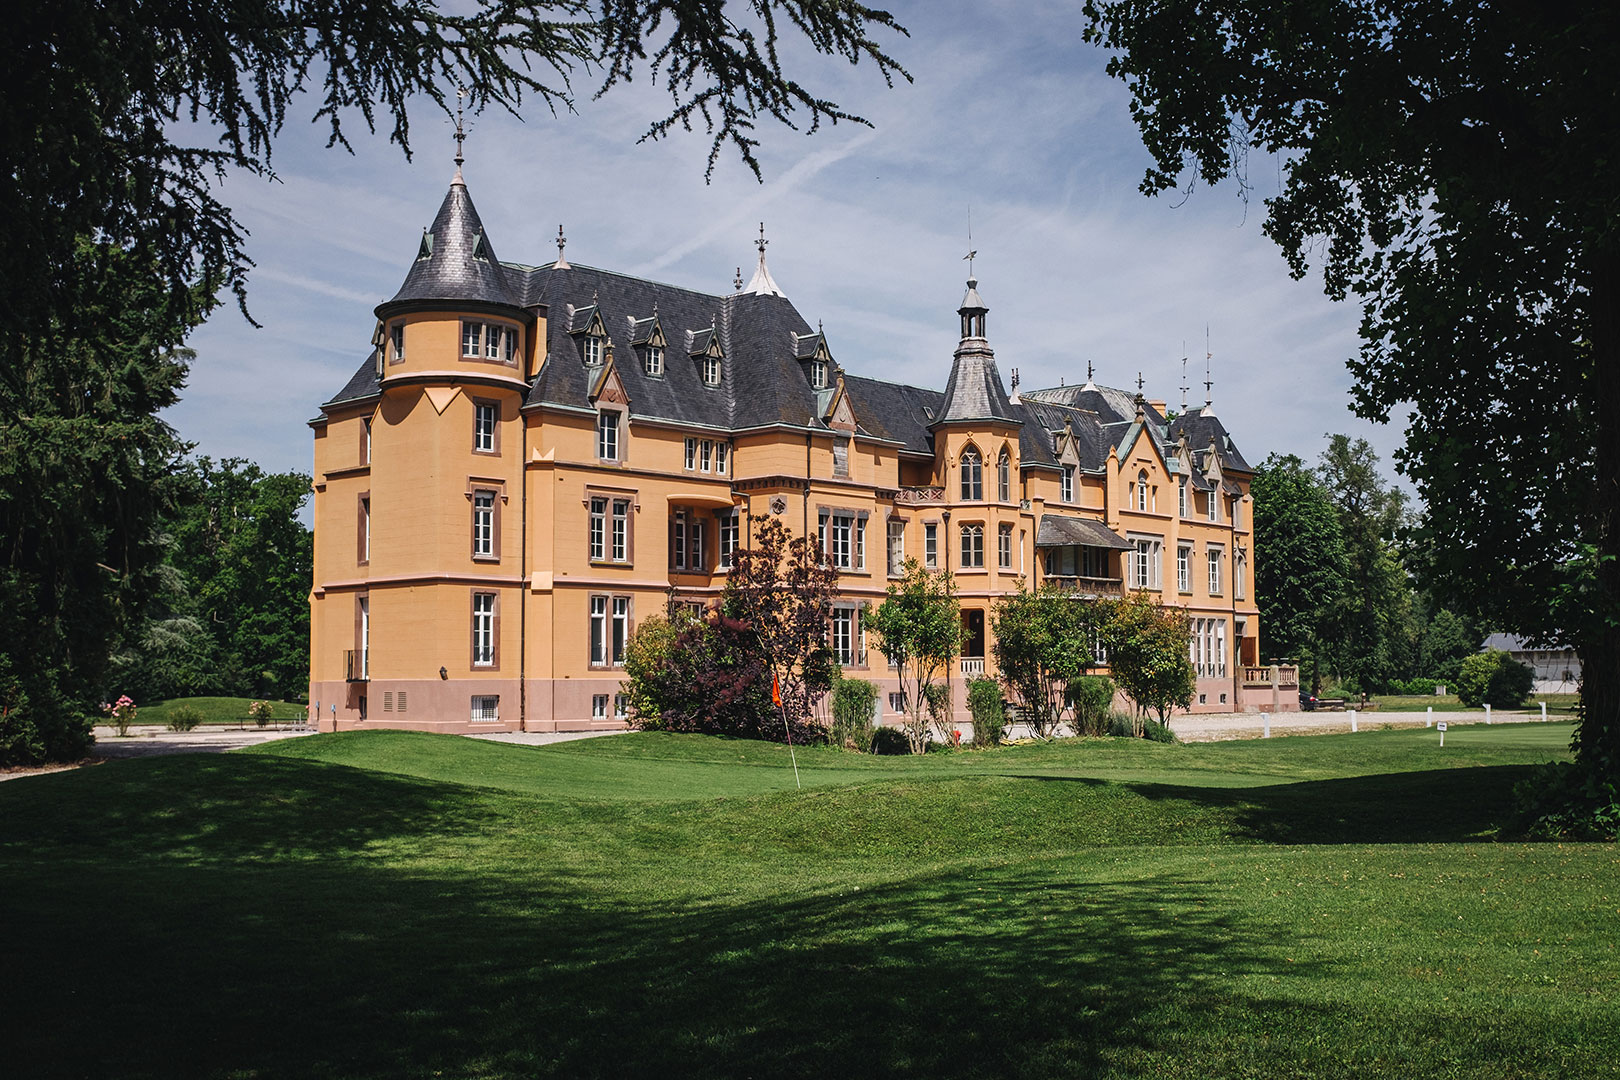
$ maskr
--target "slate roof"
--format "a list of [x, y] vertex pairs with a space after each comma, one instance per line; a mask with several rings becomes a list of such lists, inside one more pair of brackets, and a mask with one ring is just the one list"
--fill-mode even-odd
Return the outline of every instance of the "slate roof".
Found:
[[1178, 440], [1185, 432], [1189, 448], [1197, 453], [1207, 451], [1213, 438], [1222, 468], [1249, 473], [1253, 470], [1236, 446], [1221, 421], [1211, 412], [1206, 416], [1205, 407], [1200, 406], [1189, 410], [1169, 424], [1169, 436], [1172, 441]]
[[458, 170], [428, 233], [429, 242], [424, 242], [400, 289], [383, 308], [407, 302], [470, 301], [513, 307], [522, 306], [522, 297], [508, 281], [508, 271], [499, 262]]
[[1101, 521], [1044, 513], [1038, 526], [1035, 548], [1043, 548], [1078, 545], [1104, 548], [1114, 550], [1129, 550], [1132, 545], [1107, 528]]

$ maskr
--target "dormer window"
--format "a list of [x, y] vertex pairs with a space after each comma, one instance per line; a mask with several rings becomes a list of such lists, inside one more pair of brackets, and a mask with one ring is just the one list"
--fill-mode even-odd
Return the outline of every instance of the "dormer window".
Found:
[[650, 344], [645, 347], [644, 360], [644, 369], [646, 374], [653, 377], [662, 377], [664, 370], [664, 350], [661, 346]]
[[722, 370], [720, 357], [712, 355], [706, 355], [703, 359], [703, 382], [709, 386], [718, 386], [721, 381]]
[[810, 375], [812, 387], [818, 390], [826, 389], [828, 385], [828, 365], [826, 361], [821, 359], [815, 359], [810, 362]]
[[589, 366], [598, 366], [603, 362], [605, 339], [601, 334], [587, 334], [583, 340], [583, 354], [585, 364]]

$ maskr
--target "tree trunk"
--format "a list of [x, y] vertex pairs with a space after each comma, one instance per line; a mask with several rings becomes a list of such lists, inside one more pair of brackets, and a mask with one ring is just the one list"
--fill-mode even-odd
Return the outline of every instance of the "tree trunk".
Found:
[[1590, 625], [1585, 628], [1580, 648], [1582, 663], [1581, 714], [1574, 742], [1578, 763], [1593, 776], [1620, 784], [1620, 251], [1610, 244], [1599, 251], [1591, 278], [1590, 338], [1592, 350], [1593, 410], [1596, 443], [1592, 512], [1596, 551], [1597, 605]]

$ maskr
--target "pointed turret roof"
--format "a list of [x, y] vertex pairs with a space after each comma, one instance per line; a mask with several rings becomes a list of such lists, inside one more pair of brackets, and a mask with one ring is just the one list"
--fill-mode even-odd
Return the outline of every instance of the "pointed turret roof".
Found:
[[435, 301], [476, 302], [514, 307], [522, 306], [495, 253], [471, 199], [459, 166], [434, 221], [426, 232], [417, 257], [398, 292], [383, 308], [398, 304]]
[[764, 225], [761, 221], [759, 239], [755, 242], [758, 249], [758, 265], [750, 282], [740, 291], [745, 295], [771, 295], [785, 298], [785, 294], [775, 282], [766, 266], [765, 249], [769, 242], [764, 235]]
[[963, 336], [955, 353], [951, 372], [934, 426], [951, 422], [992, 420], [1016, 424], [1022, 422], [1007, 396], [991, 349], [984, 335], [985, 317], [988, 309], [978, 294], [976, 278], [967, 281], [967, 291], [958, 312], [962, 318]]

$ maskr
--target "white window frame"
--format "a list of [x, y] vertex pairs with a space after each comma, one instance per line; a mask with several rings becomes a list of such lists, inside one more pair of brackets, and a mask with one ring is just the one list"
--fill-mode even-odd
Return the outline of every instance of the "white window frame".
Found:
[[[499, 723], [499, 695], [471, 695], [469, 706], [469, 722], [474, 723]], [[403, 706], [399, 711], [404, 711]]]
[[482, 345], [483, 323], [475, 321], [466, 320], [462, 321], [462, 358], [467, 359], [478, 359], [482, 357]]
[[664, 372], [664, 349], [660, 346], [649, 344], [645, 350], [644, 369], [646, 374], [652, 377], [662, 377]]
[[712, 472], [713, 453], [714, 444], [712, 440], [702, 440], [699, 450], [700, 470], [703, 474]]
[[719, 386], [722, 378], [721, 358], [710, 355], [705, 355], [703, 363], [703, 380], [705, 385], [712, 387]]
[[905, 521], [898, 519], [890, 519], [887, 524], [886, 532], [887, 544], [887, 571], [890, 576], [901, 576], [904, 572], [905, 550], [904, 551]]
[[491, 453], [495, 452], [495, 436], [498, 419], [498, 407], [492, 403], [474, 402], [475, 417], [475, 431], [474, 450], [478, 452]]
[[1207, 520], [1211, 522], [1217, 522], [1220, 520], [1219, 515], [1219, 493], [1217, 489], [1212, 488], [1207, 495], [1206, 504], [1206, 512]]
[[404, 324], [396, 321], [390, 328], [392, 351], [391, 361], [396, 363], [404, 361], [406, 357], [405, 344]]
[[1190, 592], [1190, 562], [1193, 549], [1190, 544], [1179, 544], [1177, 548], [1177, 573], [1178, 591], [1185, 593]]
[[928, 568], [938, 568], [938, 528], [937, 523], [929, 522], [924, 524], [924, 565]]
[[717, 475], [727, 475], [729, 466], [729, 444], [723, 440], [716, 443], [716, 466], [715, 471]]
[[628, 553], [630, 518], [630, 500], [626, 498], [614, 498], [610, 504], [610, 557], [613, 562], [624, 563], [629, 562]]
[[1148, 478], [1147, 474], [1145, 470], [1139, 472], [1135, 489], [1135, 506], [1138, 512], [1147, 513], [1149, 509]]
[[609, 597], [604, 594], [594, 594], [589, 597], [589, 636], [588, 640], [589, 664], [594, 667], [608, 667], [607, 622]]
[[502, 360], [502, 341], [507, 331], [502, 325], [490, 323], [484, 326], [484, 358], [490, 360]]
[[959, 568], [964, 569], [984, 569], [984, 524], [975, 522], [961, 524], [959, 528]]
[[1011, 501], [1011, 467], [1010, 454], [1004, 446], [998, 457], [997, 469], [998, 501], [1005, 502]]
[[1011, 569], [1012, 563], [1012, 525], [1004, 523], [998, 526], [997, 536], [998, 568], [1005, 570]]
[[1155, 590], [1162, 589], [1162, 536], [1127, 535], [1127, 541], [1134, 546], [1129, 559], [1128, 587]]
[[970, 446], [964, 450], [959, 460], [960, 476], [960, 489], [962, 501], [983, 501], [983, 465], [982, 456], [976, 448]]
[[487, 592], [474, 592], [473, 597], [472, 632], [473, 640], [473, 667], [493, 667], [495, 646], [494, 627], [496, 594]]
[[719, 531], [718, 568], [727, 571], [732, 567], [734, 554], [740, 543], [740, 522], [738, 512], [734, 510], [722, 512], [718, 515]]
[[495, 554], [495, 543], [494, 528], [496, 492], [486, 489], [475, 489], [473, 493], [473, 558], [493, 558]]
[[1075, 499], [1075, 466], [1071, 464], [1062, 465], [1061, 501], [1065, 503], [1073, 503]]
[[587, 333], [583, 341], [583, 349], [584, 363], [588, 366], [598, 366], [603, 363], [605, 339], [602, 335]]
[[697, 438], [685, 438], [684, 445], [684, 468], [689, 471], [695, 471], [697, 458]]
[[1184, 478], [1178, 481], [1178, 510], [1180, 518], [1185, 518], [1189, 517], [1189, 486], [1187, 480]]
[[841, 666], [850, 667], [859, 665], [859, 609], [850, 606], [838, 605], [832, 609], [829, 629], [830, 643], [835, 659]]
[[1208, 570], [1208, 587], [1209, 595], [1214, 596], [1222, 595], [1222, 570], [1223, 550], [1218, 547], [1211, 546], [1206, 549], [1206, 558]]
[[620, 445], [622, 414], [619, 410], [601, 409], [598, 414], [597, 429], [597, 450], [599, 460], [615, 462], [621, 461]]
[[588, 560], [595, 562], [606, 561], [607, 549], [606, 543], [608, 500], [605, 496], [593, 496], [589, 498], [588, 513]]

